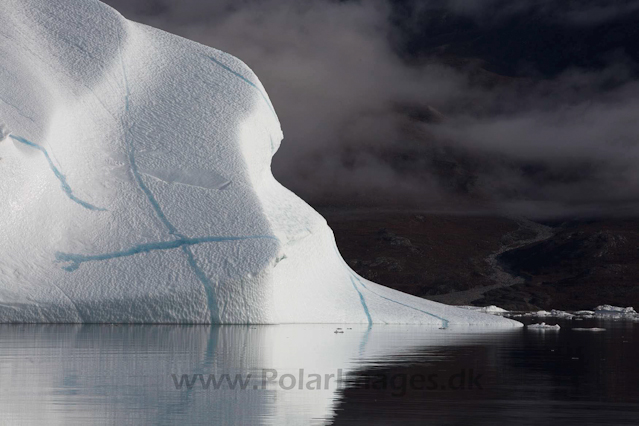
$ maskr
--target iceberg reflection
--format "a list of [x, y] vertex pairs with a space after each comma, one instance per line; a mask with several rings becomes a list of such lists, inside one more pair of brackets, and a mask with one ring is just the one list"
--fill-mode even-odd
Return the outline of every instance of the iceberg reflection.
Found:
[[0, 423], [89, 424], [274, 424], [326, 424], [331, 421], [348, 377], [382, 359], [387, 359], [416, 351], [467, 344], [479, 334], [488, 333], [508, 336], [521, 333], [522, 329], [508, 329], [451, 327], [447, 329], [419, 326], [359, 325], [194, 326], [135, 325], [131, 326], [86, 325], [0, 325]]

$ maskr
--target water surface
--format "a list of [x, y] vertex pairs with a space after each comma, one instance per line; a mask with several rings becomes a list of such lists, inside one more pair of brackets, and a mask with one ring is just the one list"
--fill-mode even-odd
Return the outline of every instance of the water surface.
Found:
[[[0, 325], [0, 424], [45, 424], [76, 425], [99, 424], [281, 425], [286, 424], [397, 425], [492, 425], [498, 422], [521, 425], [553, 424], [612, 425], [636, 424], [639, 417], [639, 368], [635, 359], [639, 349], [639, 323], [592, 320], [565, 320], [559, 332], [518, 329], [454, 328], [442, 329], [417, 326], [286, 325], [280, 326], [217, 326]], [[606, 327], [604, 332], [574, 331], [571, 327]]]

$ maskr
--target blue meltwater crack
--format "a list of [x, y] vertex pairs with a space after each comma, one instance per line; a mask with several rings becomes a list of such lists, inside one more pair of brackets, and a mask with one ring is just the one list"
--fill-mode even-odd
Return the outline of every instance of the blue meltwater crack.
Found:
[[65, 192], [69, 199], [87, 209], [95, 211], [106, 211], [106, 209], [95, 206], [76, 197], [66, 179], [66, 177], [55, 165], [46, 149], [41, 146], [30, 141], [22, 137], [13, 135], [9, 135], [9, 137], [17, 142], [38, 150], [43, 153], [51, 169], [58, 180], [60, 181], [62, 190]]
[[449, 321], [439, 316], [426, 311], [406, 304], [387, 297], [379, 294], [366, 286], [359, 278], [355, 277], [362, 287], [370, 292], [375, 295], [381, 298], [386, 300], [400, 305], [423, 313], [442, 321], [442, 327], [447, 328], [449, 324]]
[[[71, 265], [62, 268], [68, 271], [72, 271], [77, 270], [82, 263], [94, 261], [103, 261], [112, 259], [132, 256], [138, 254], [161, 250], [169, 250], [179, 248], [183, 248], [199, 244], [215, 242], [238, 241], [256, 239], [272, 239], [277, 241], [277, 238], [272, 236], [246, 236], [230, 237], [208, 236], [210, 237], [188, 238], [182, 238], [174, 240], [162, 242], [140, 244], [126, 250], [108, 253], [93, 255], [87, 255], [57, 252], [56, 259], [61, 262], [71, 262]], [[191, 258], [188, 263], [192, 263]]]
[[357, 292], [359, 295], [360, 301], [361, 303], [367, 318], [369, 325], [370, 326], [373, 322], [364, 297], [363, 295], [357, 287], [353, 279], [353, 277], [350, 277], [351, 282], [354, 288]]
[[[123, 252], [114, 253], [97, 256], [100, 258], [83, 260], [82, 257], [70, 258], [73, 263], [64, 269], [74, 271], [82, 261], [103, 260], [137, 254], [147, 251], [168, 249], [180, 247], [185, 254], [190, 267], [193, 272], [202, 285], [206, 295], [212, 323], [219, 322], [219, 307], [213, 283], [198, 264], [193, 253], [190, 248], [189, 239], [179, 233], [176, 227], [169, 221], [151, 190], [145, 184], [139, 172], [135, 158], [135, 145], [131, 139], [132, 133], [131, 128], [127, 123], [131, 105], [131, 93], [120, 41], [119, 53], [125, 92], [124, 100], [125, 108], [125, 114], [122, 118], [122, 126], [124, 130], [124, 139], [127, 146], [131, 171], [140, 190], [144, 193], [156, 216], [168, 230], [169, 234], [179, 239], [166, 243], [142, 244]], [[118, 39], [121, 36], [118, 31]]]
[[[271, 239], [279, 241], [275, 236], [202, 237], [198, 238], [189, 238], [179, 232], [177, 228], [165, 214], [160, 204], [149, 187], [145, 183], [138, 168], [136, 160], [136, 148], [133, 139], [134, 135], [129, 120], [129, 114], [131, 110], [131, 92], [124, 59], [122, 52], [122, 44], [120, 34], [117, 35], [120, 40], [119, 55], [124, 86], [124, 101], [125, 113], [121, 120], [124, 133], [124, 140], [127, 147], [130, 168], [139, 189], [144, 193], [156, 216], [166, 229], [170, 235], [176, 239], [171, 241], [145, 244], [141, 244], [124, 251], [91, 256], [61, 253], [56, 254], [58, 260], [71, 262], [71, 265], [64, 268], [68, 271], [73, 271], [78, 268], [80, 264], [84, 262], [105, 260], [133, 255], [158, 250], [166, 250], [180, 248], [185, 254], [190, 267], [197, 278], [202, 284], [207, 297], [212, 324], [220, 321], [220, 312], [214, 284], [199, 265], [190, 246], [203, 243], [257, 239]], [[259, 90], [257, 86], [220, 63], [218, 64], [224, 68], [254, 87]], [[261, 94], [274, 114], [273, 109], [265, 95]]]
[[233, 75], [239, 79], [243, 81], [258, 91], [262, 98], [265, 102], [273, 114], [273, 115], [277, 116], [276, 115], [275, 111], [270, 101], [264, 92], [254, 83], [241, 74], [235, 71], [215, 58], [211, 56], [205, 56], [213, 62]]
[[449, 320], [429, 312], [406, 304], [382, 295], [374, 291], [365, 285], [346, 263], [341, 256], [335, 242], [334, 241], [333, 247], [336, 254], [350, 274], [351, 283], [358, 293], [367, 318], [370, 325], [372, 321], [370, 313], [364, 297], [362, 293], [357, 287], [355, 280], [364, 289], [376, 296], [388, 301], [422, 313], [440, 320], [443, 328], [447, 328], [449, 324]]

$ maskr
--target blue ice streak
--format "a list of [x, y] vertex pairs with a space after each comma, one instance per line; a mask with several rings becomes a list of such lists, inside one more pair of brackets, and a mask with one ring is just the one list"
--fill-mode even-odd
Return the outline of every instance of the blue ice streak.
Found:
[[87, 209], [97, 211], [106, 211], [106, 209], [97, 207], [76, 197], [73, 192], [66, 179], [66, 178], [54, 164], [46, 149], [20, 136], [10, 135], [9, 137], [18, 142], [35, 149], [41, 151], [44, 155], [51, 169], [58, 180], [60, 181], [62, 190], [66, 193], [69, 198], [76, 203]]
[[23, 117], [35, 124], [35, 120], [30, 116], [29, 116], [25, 113], [17, 106], [11, 103], [4, 99], [0, 99], [0, 101], [1, 101], [13, 108]]
[[[139, 172], [135, 158], [135, 147], [133, 143], [130, 139], [131, 133], [130, 127], [126, 126], [125, 117], [122, 117], [122, 123], [125, 130], [124, 137], [128, 147], [128, 156], [132, 172], [139, 188], [142, 190], [152, 207], [157, 217], [164, 225], [170, 234], [178, 237], [177, 243], [191, 240], [180, 234], [175, 226], [169, 221], [151, 190], [146, 186]], [[193, 272], [202, 284], [207, 297], [207, 301], [211, 317], [211, 323], [215, 323], [216, 317], [219, 317], [219, 309], [213, 283], [199, 266], [190, 248], [190, 244], [178, 244], [177, 247], [181, 247]], [[131, 93], [123, 56], [120, 48], [120, 59], [125, 89], [125, 112], [128, 114], [130, 110], [130, 99]], [[65, 269], [72, 271], [78, 267], [77, 261]]]
[[441, 317], [421, 309], [416, 308], [395, 300], [389, 298], [379, 294], [368, 288], [362, 281], [355, 277], [364, 288], [365, 289], [377, 296], [384, 299], [395, 303], [414, 310], [424, 313], [441, 321], [444, 328], [448, 328], [449, 321]]
[[134, 151], [131, 149], [128, 156], [132, 172], [140, 189], [143, 191], [152, 207], [158, 218], [165, 226], [168, 230], [170, 234], [174, 235], [181, 236], [175, 227], [167, 218], [161, 208], [157, 200], [153, 194], [143, 181], [135, 159]]
[[365, 313], [368, 320], [369, 326], [372, 325], [373, 322], [369, 311], [364, 297], [357, 287], [352, 277], [351, 278], [351, 282], [355, 290], [356, 290], [359, 295], [360, 301], [364, 310]]
[[[346, 263], [341, 256], [337, 247], [334, 242], [334, 249], [338, 257], [342, 262], [349, 272], [351, 276], [351, 281], [360, 295], [360, 299], [364, 305], [365, 302], [363, 296], [359, 291], [355, 285], [353, 278], [365, 289], [377, 296], [386, 300], [400, 305], [423, 313], [442, 321], [442, 326], [447, 329], [449, 321], [444, 318], [423, 310], [414, 307], [395, 300], [384, 296], [377, 293], [366, 286], [359, 278], [350, 268]], [[367, 306], [365, 306], [365, 310], [370, 319]]]
[[[211, 237], [187, 238], [182, 238], [174, 240], [162, 242], [139, 244], [127, 250], [95, 255], [87, 255], [67, 253], [60, 252], [56, 253], [56, 259], [61, 262], [72, 262], [72, 264], [63, 268], [68, 271], [75, 271], [82, 263], [94, 261], [101, 261], [132, 256], [138, 254], [161, 250], [169, 250], [179, 248], [186, 248], [194, 245], [213, 242], [237, 241], [255, 239], [272, 239], [277, 240], [277, 238], [272, 236], [251, 236], [229, 237], [209, 236]], [[194, 261], [190, 258], [189, 263]]]
[[274, 115], [276, 115], [275, 111], [271, 103], [268, 98], [265, 94], [258, 86], [242, 75], [216, 59], [211, 56], [207, 56], [209, 59], [224, 69], [237, 77], [254, 88], [258, 91], [265, 102]]

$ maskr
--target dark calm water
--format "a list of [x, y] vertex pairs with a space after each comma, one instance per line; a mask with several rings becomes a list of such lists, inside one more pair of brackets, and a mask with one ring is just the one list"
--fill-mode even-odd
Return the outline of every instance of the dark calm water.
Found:
[[[312, 325], [268, 326], [124, 326], [0, 325], [0, 424], [89, 425], [93, 424], [286, 425], [326, 424], [349, 425], [535, 425], [639, 425], [639, 323], [591, 320], [544, 321], [563, 325], [560, 331], [461, 329], [441, 329], [409, 326], [376, 326], [372, 327]], [[571, 327], [606, 327], [604, 332], [574, 331]]]

